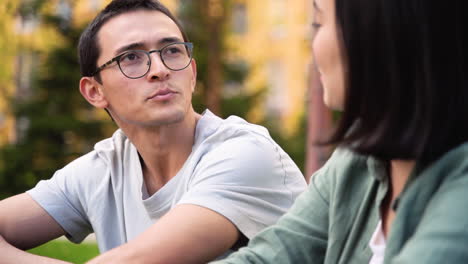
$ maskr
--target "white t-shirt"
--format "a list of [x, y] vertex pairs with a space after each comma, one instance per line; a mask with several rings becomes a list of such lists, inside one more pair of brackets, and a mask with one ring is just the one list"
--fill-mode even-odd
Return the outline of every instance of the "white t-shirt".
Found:
[[369, 246], [373, 254], [369, 264], [383, 264], [384, 262], [384, 257], [386, 245], [386, 241], [385, 236], [383, 232], [382, 225], [382, 221], [380, 220], [373, 234], [369, 243]]
[[146, 192], [141, 166], [136, 148], [121, 130], [117, 130], [112, 137], [96, 144], [93, 151], [77, 159], [55, 173], [50, 180], [41, 181], [32, 189], [27, 192], [63, 227], [71, 241], [78, 243], [94, 231], [101, 253], [128, 242], [144, 231], [177, 204], [194, 204], [214, 210], [229, 219], [247, 238], [251, 238], [262, 229], [276, 222], [279, 217], [286, 212], [298, 195], [306, 189], [306, 183], [300, 171], [290, 158], [271, 138], [265, 128], [251, 124], [238, 117], [232, 116], [224, 120], [206, 110], [196, 127], [195, 141], [190, 155], [178, 173], [164, 186], [149, 198]]

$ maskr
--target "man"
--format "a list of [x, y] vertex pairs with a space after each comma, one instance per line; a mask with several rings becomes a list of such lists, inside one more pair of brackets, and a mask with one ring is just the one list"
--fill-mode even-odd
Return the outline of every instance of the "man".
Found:
[[0, 241], [1, 263], [61, 263], [56, 260], [35, 256], [19, 250], [31, 248], [63, 235], [75, 242], [80, 242], [90, 233], [95, 232], [102, 255], [89, 263], [203, 263], [219, 257], [242, 244], [263, 228], [274, 223], [291, 205], [298, 194], [306, 188], [305, 180], [291, 159], [270, 137], [265, 129], [235, 117], [224, 120], [207, 111], [202, 115], [195, 113], [190, 102], [196, 81], [196, 64], [192, 57], [192, 47], [179, 24], [167, 9], [158, 2], [147, 0], [114, 0], [100, 13], [82, 34], [79, 46], [81, 71], [80, 92], [89, 103], [108, 112], [119, 127], [112, 137], [96, 144], [94, 150], [61, 169], [48, 181], [42, 181], [32, 190], [0, 202]]

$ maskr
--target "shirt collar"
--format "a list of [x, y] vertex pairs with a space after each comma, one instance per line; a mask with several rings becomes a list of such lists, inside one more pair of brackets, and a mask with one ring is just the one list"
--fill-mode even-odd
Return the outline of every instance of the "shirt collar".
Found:
[[388, 179], [388, 162], [380, 160], [374, 157], [368, 157], [367, 162], [367, 166], [370, 173], [373, 177], [379, 181], [383, 181]]

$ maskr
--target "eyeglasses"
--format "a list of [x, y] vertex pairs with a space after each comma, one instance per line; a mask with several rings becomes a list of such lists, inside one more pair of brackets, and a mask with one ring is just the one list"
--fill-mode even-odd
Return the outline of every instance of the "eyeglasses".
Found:
[[117, 62], [122, 74], [131, 79], [137, 79], [143, 77], [149, 72], [151, 65], [150, 53], [159, 52], [161, 60], [167, 68], [173, 71], [179, 71], [188, 67], [192, 59], [193, 44], [188, 42], [177, 42], [169, 44], [158, 50], [144, 51], [146, 50], [129, 50], [113, 58], [96, 69], [92, 76], [93, 76], [114, 62]]

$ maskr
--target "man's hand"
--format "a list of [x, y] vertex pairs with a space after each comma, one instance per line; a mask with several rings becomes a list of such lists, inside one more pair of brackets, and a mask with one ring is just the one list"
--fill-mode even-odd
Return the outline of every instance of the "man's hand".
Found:
[[182, 263], [186, 264], [193, 263], [206, 263], [221, 255], [233, 246], [239, 237], [239, 232], [233, 223], [223, 216], [209, 209], [194, 205], [180, 205], [174, 208], [141, 235], [126, 244], [112, 250], [88, 262], [88, 264], [109, 263], [117, 264], [120, 263], [156, 263], [173, 264]]
[[65, 232], [51, 216], [31, 198], [28, 194], [25, 193], [0, 201], [0, 251], [2, 255], [0, 259], [0, 264], [15, 263], [66, 263], [62, 261], [50, 259], [44, 257], [33, 255], [23, 251], [37, 246], [65, 234]]

